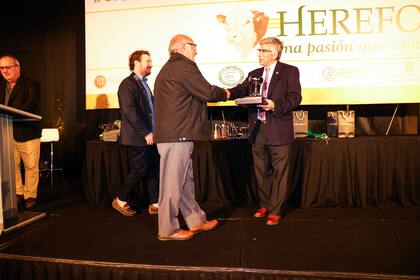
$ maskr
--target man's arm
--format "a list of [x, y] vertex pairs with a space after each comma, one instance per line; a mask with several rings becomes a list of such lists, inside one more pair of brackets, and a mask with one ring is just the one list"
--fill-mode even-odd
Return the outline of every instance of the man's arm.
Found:
[[299, 106], [302, 99], [301, 92], [301, 85], [299, 79], [299, 70], [295, 67], [290, 67], [290, 73], [287, 79], [287, 90], [285, 98], [282, 98], [281, 101], [274, 104], [273, 113], [276, 117], [276, 115], [280, 116], [289, 113], [295, 109]]
[[40, 83], [36, 81], [25, 80], [23, 85], [24, 95], [25, 93], [25, 98], [22, 104], [20, 104], [18, 109], [28, 112], [33, 113], [37, 113], [38, 111], [39, 104], [40, 100]]
[[196, 64], [186, 64], [184, 69], [182, 69], [184, 74], [181, 81], [191, 94], [204, 102], [209, 102], [224, 101], [228, 99], [228, 94], [226, 90], [217, 86], [210, 84], [204, 77], [199, 70]]
[[135, 99], [137, 89], [135, 84], [125, 81], [121, 83], [121, 84], [118, 90], [119, 102], [121, 113], [125, 115], [128, 123], [132, 127], [137, 131], [144, 137], [150, 133], [148, 128], [141, 117], [138, 106]]

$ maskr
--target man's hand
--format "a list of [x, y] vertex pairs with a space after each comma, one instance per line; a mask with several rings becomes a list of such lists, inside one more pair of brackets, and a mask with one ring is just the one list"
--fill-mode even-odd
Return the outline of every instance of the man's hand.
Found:
[[154, 143], [154, 138], [153, 133], [150, 133], [146, 135], [145, 138], [147, 145], [153, 145]]
[[225, 89], [227, 96], [226, 100], [229, 100], [230, 98], [231, 93], [230, 92], [228, 89]]
[[259, 105], [257, 106], [258, 108], [263, 110], [266, 111], [274, 111], [275, 105], [275, 103], [270, 99], [266, 99], [264, 100], [268, 103], [264, 105]]

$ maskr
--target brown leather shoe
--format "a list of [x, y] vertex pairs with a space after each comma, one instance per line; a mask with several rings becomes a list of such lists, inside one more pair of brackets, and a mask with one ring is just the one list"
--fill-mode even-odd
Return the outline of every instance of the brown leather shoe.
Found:
[[150, 204], [148, 208], [148, 210], [149, 214], [154, 215], [154, 214], [158, 214], [158, 207], [154, 206], [152, 205], [154, 204]]
[[257, 218], [262, 218], [266, 216], [268, 211], [267, 208], [262, 207], [260, 208], [255, 212], [254, 217]]
[[36, 199], [31, 197], [29, 199], [28, 197], [25, 201], [25, 207], [27, 208], [31, 208], [36, 206]]
[[129, 203], [125, 203], [124, 207], [121, 207], [118, 202], [117, 199], [118, 198], [115, 198], [112, 203], [112, 207], [118, 211], [122, 214], [126, 216], [134, 216], [136, 213], [136, 211], [130, 208], [131, 207], [127, 204]]
[[282, 217], [279, 215], [270, 214], [267, 216], [266, 225], [277, 225], [280, 221]]
[[190, 228], [190, 231], [196, 234], [203, 231], [208, 231], [213, 229], [218, 225], [218, 221], [216, 220], [212, 220], [210, 221], [205, 221], [201, 224], [197, 226]]
[[193, 233], [193, 232], [185, 230], [180, 230], [167, 237], [159, 236], [158, 234], [158, 239], [162, 241], [168, 241], [172, 240], [176, 241], [187, 240], [192, 238], [194, 234]]

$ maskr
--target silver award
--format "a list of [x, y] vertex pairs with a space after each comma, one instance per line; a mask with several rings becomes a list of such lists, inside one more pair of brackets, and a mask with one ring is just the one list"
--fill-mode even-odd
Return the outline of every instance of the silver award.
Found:
[[265, 98], [261, 96], [259, 91], [259, 87], [263, 82], [263, 78], [260, 76], [252, 76], [247, 80], [249, 81], [253, 88], [251, 95], [250, 95], [246, 97], [235, 99], [235, 104], [238, 105], [243, 105], [247, 106], [252, 105], [259, 105], [266, 104]]

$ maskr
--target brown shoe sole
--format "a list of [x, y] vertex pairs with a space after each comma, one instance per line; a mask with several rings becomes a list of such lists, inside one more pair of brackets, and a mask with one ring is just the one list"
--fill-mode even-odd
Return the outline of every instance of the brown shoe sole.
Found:
[[158, 213], [158, 209], [157, 211], [156, 208], [149, 207], [148, 209], [148, 213], [151, 215], [159, 214]]
[[190, 231], [192, 231], [194, 235], [204, 231], [209, 231], [215, 229], [218, 225], [219, 223], [217, 222], [214, 226], [206, 228], [201, 228], [197, 230], [194, 230], [190, 229]]
[[194, 235], [195, 234], [191, 234], [191, 235], [183, 237], [173, 237], [172, 235], [167, 237], [163, 237], [158, 235], [158, 239], [161, 241], [181, 241], [191, 239]]
[[132, 213], [130, 213], [126, 211], [117, 204], [119, 203], [114, 200], [112, 204], [112, 207], [123, 215], [126, 216], [133, 216], [137, 213], [136, 212]]

